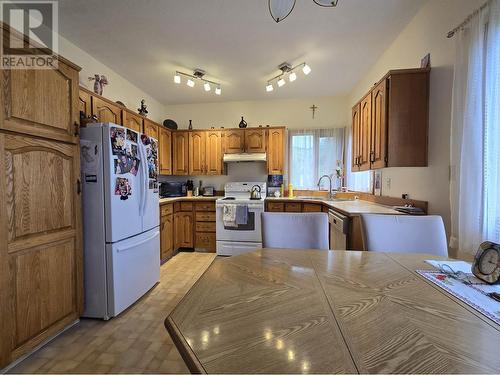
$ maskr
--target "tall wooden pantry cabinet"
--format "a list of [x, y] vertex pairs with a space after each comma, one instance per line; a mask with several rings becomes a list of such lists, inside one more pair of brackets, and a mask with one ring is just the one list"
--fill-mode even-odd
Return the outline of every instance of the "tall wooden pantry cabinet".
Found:
[[0, 70], [0, 369], [45, 341], [79, 318], [83, 307], [82, 252], [80, 187], [78, 81], [80, 68], [60, 57], [58, 69], [44, 70]]

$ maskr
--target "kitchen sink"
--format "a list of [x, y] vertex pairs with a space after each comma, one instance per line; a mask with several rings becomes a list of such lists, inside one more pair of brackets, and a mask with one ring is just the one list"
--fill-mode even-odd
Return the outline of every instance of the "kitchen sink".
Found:
[[349, 201], [353, 199], [339, 198], [332, 198], [324, 197], [306, 196], [297, 196], [296, 198], [300, 199], [309, 200], [318, 200], [328, 202], [334, 202]]

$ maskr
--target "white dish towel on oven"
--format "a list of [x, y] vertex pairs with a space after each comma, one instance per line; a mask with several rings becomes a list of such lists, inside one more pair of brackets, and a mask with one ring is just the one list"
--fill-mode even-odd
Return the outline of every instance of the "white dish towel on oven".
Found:
[[223, 223], [225, 227], [235, 227], [237, 226], [236, 221], [236, 205], [232, 204], [225, 204], [222, 206], [223, 212]]

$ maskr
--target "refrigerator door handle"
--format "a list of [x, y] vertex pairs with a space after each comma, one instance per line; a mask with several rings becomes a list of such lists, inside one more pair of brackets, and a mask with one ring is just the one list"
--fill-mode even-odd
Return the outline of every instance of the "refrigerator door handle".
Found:
[[139, 146], [139, 150], [141, 155], [142, 161], [142, 168], [140, 168], [142, 178], [141, 189], [141, 194], [139, 212], [140, 216], [144, 216], [144, 203], [146, 195], [145, 186], [146, 175], [147, 165], [147, 159], [145, 150], [145, 146], [143, 144], [141, 139]]
[[159, 231], [155, 231], [152, 235], [145, 239], [141, 241], [136, 242], [128, 245], [129, 246], [123, 247], [117, 247], [117, 252], [123, 252], [128, 250], [139, 246], [150, 241], [151, 240], [156, 237], [159, 236]]
[[142, 145], [142, 150], [144, 162], [143, 175], [143, 187], [142, 208], [141, 216], [145, 216], [146, 210], [147, 201], [148, 187], [149, 167], [147, 157], [146, 145]]

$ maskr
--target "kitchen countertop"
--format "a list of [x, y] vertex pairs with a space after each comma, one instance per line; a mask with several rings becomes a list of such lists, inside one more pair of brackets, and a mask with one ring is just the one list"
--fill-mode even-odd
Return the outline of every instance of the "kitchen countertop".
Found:
[[222, 197], [220, 196], [203, 196], [193, 197], [181, 196], [183, 197], [162, 198], [160, 198], [159, 202], [161, 206], [161, 204], [172, 203], [182, 201], [189, 201], [193, 202], [202, 201], [214, 201]]
[[305, 203], [322, 204], [341, 212], [349, 216], [355, 216], [366, 213], [381, 214], [387, 214], [402, 215], [403, 213], [396, 211], [391, 207], [378, 204], [362, 200], [328, 201], [321, 198], [315, 199], [296, 197], [291, 198], [287, 197], [282, 197], [278, 198], [272, 197], [267, 197], [266, 200], [276, 202], [292, 202]]
[[[349, 216], [355, 216], [366, 213], [381, 214], [393, 214], [402, 215], [403, 213], [396, 211], [391, 207], [378, 204], [362, 200], [329, 201], [325, 200], [321, 198], [315, 199], [296, 197], [291, 198], [287, 197], [282, 197], [278, 198], [272, 197], [267, 197], [265, 201], [282, 202], [292, 202], [303, 203], [322, 204], [337, 211]], [[192, 197], [182, 196], [184, 197], [161, 198], [159, 201], [160, 205], [182, 201], [194, 202], [213, 201], [223, 197], [221, 196], [204, 196]]]

